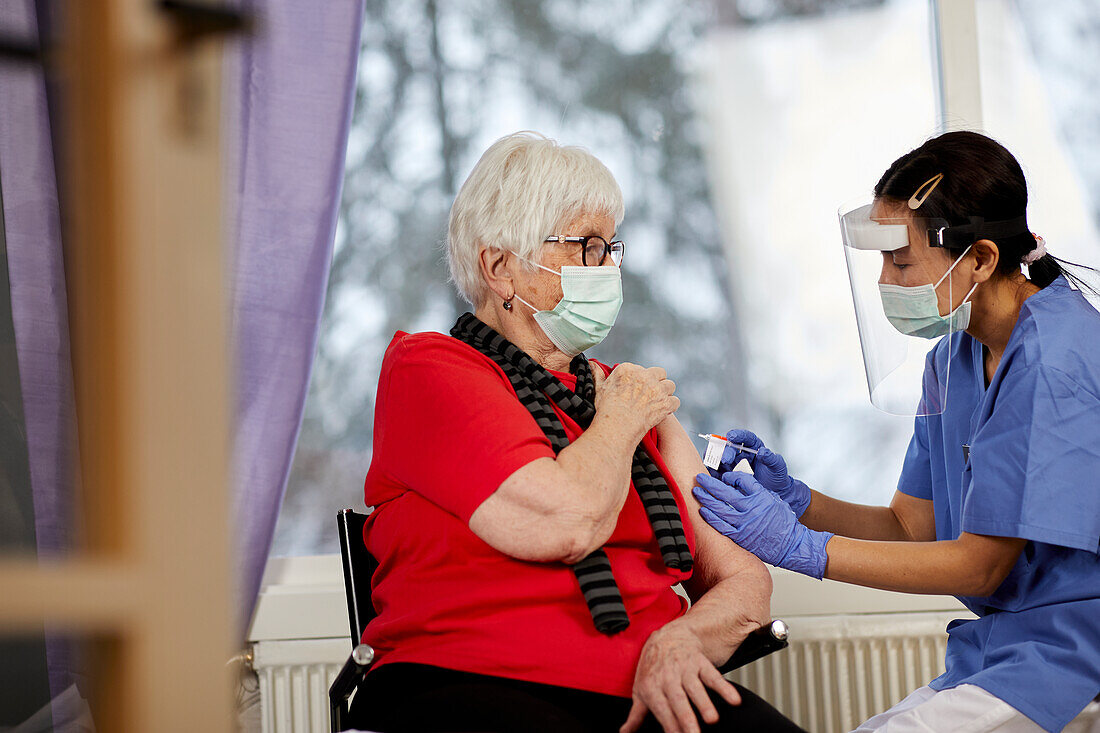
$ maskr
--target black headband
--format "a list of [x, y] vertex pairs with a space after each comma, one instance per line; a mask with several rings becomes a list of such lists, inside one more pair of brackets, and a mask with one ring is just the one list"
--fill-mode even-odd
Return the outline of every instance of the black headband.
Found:
[[928, 220], [928, 242], [930, 247], [943, 247], [951, 249], [964, 249], [982, 239], [1008, 241], [1023, 234], [1032, 239], [1025, 215], [1008, 220], [987, 222], [981, 217], [969, 217], [969, 224], [950, 225], [946, 220], [934, 218]]

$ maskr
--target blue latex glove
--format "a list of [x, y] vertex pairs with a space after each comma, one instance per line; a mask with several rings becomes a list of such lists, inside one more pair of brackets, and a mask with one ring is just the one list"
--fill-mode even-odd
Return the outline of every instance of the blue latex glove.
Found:
[[701, 505], [700, 514], [714, 528], [767, 563], [819, 579], [823, 578], [827, 561], [826, 544], [834, 535], [830, 533], [811, 530], [800, 523], [791, 508], [774, 493], [765, 488], [752, 475], [742, 472], [728, 472], [719, 480], [705, 474], [698, 474], [693, 493]]
[[804, 514], [810, 503], [811, 497], [809, 487], [801, 481], [789, 476], [785, 461], [781, 455], [768, 449], [756, 434], [746, 429], [732, 429], [725, 435], [728, 441], [759, 451], [755, 454], [738, 449], [730, 445], [726, 446], [717, 474], [720, 476], [730, 471], [743, 459], [748, 461], [758, 482], [766, 488], [774, 492], [787, 503], [798, 518]]

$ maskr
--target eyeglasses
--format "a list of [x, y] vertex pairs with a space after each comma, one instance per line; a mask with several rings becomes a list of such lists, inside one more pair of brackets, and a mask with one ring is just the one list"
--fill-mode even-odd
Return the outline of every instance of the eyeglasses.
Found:
[[570, 243], [582, 243], [582, 262], [584, 266], [603, 266], [609, 254], [615, 266], [620, 266], [623, 259], [625, 248], [624, 242], [619, 240], [609, 242], [597, 235], [581, 236], [571, 236], [558, 235], [547, 238], [544, 242], [561, 244]]

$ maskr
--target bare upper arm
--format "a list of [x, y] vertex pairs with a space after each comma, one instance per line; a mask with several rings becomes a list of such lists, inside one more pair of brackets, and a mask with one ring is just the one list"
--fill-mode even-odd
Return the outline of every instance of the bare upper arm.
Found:
[[900, 491], [896, 491], [890, 505], [891, 510], [909, 541], [933, 541], [937, 539], [936, 534], [935, 515], [932, 501], [911, 496]]
[[766, 594], [770, 595], [770, 573], [759, 559], [724, 536], [708, 524], [699, 513], [699, 505], [692, 493], [696, 475], [706, 470], [695, 448], [686, 432], [675, 417], [671, 416], [657, 428], [661, 455], [682, 492], [687, 516], [694, 532], [696, 548], [695, 568], [692, 579], [684, 585], [694, 601], [721, 580], [734, 576], [742, 576], [768, 586]]
[[963, 548], [967, 563], [980, 570], [985, 586], [979, 590], [979, 595], [990, 595], [1001, 585], [1017, 561], [1028, 540], [1022, 538], [982, 535], [962, 532], [956, 542]]
[[472, 532], [496, 550], [517, 559], [537, 562], [570, 560], [574, 543], [569, 533], [569, 516], [563, 514], [560, 498], [562, 494], [562, 484], [567, 480], [553, 458], [545, 457], [534, 460], [515, 471], [471, 515], [469, 526]]

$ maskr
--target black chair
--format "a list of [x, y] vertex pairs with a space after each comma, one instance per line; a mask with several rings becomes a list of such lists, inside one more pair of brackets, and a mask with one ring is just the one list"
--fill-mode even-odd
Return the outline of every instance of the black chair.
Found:
[[[348, 713], [349, 699], [372, 665], [375, 653], [369, 645], [361, 643], [362, 634], [367, 625], [376, 615], [371, 599], [371, 578], [379, 563], [367, 551], [363, 541], [363, 531], [367, 516], [350, 509], [344, 509], [337, 514], [344, 579], [353, 651], [329, 689], [331, 730], [335, 732], [345, 730], [344, 723]], [[772, 653], [788, 646], [789, 629], [784, 621], [777, 619], [751, 633], [728, 660], [718, 668], [723, 675]]]
[[371, 578], [379, 563], [368, 552], [363, 541], [363, 533], [367, 515], [356, 512], [351, 509], [343, 509], [337, 516], [343, 573], [353, 651], [329, 689], [331, 730], [335, 732], [346, 730], [344, 723], [348, 713], [348, 700], [373, 663], [375, 652], [369, 645], [361, 643], [362, 634], [368, 624], [376, 615], [371, 598]]

